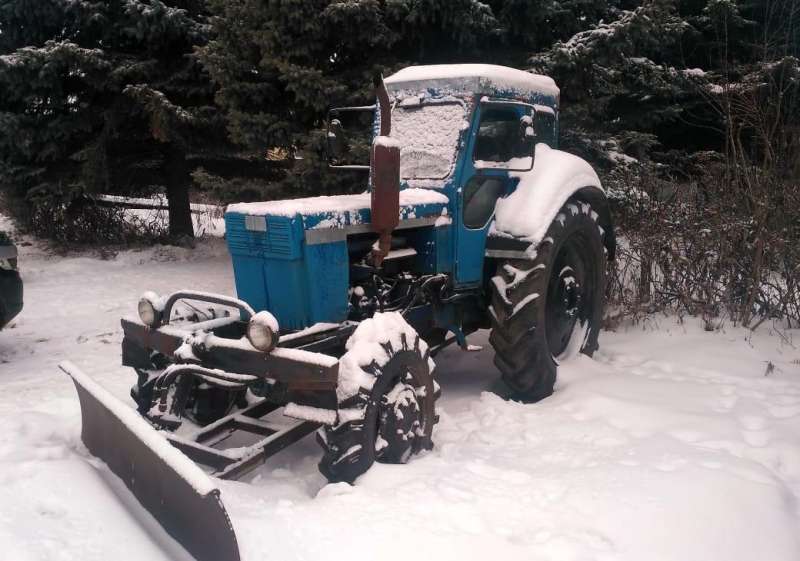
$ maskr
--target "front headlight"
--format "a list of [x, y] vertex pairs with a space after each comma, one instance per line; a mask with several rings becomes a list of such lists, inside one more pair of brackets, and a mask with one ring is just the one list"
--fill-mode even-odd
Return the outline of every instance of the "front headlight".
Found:
[[254, 348], [263, 352], [269, 352], [274, 349], [278, 341], [279, 326], [275, 317], [270, 313], [266, 311], [261, 311], [254, 315], [249, 321], [246, 334], [249, 341]]
[[143, 294], [138, 303], [138, 312], [142, 323], [151, 328], [158, 327], [161, 321], [161, 312], [160, 297], [154, 292], [148, 291]]

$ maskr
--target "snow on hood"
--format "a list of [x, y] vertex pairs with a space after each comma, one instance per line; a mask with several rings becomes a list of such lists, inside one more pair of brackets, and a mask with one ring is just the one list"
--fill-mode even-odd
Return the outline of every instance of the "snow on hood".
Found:
[[551, 148], [545, 144], [541, 143], [536, 146], [534, 166], [530, 171], [509, 173], [511, 177], [519, 178], [519, 183], [515, 191], [509, 196], [498, 201], [495, 210], [495, 224], [493, 229], [501, 235], [506, 234], [537, 244], [544, 238], [552, 217], [564, 203], [567, 196], [576, 190], [585, 187], [593, 187], [602, 188], [600, 180], [593, 168], [584, 160], [574, 155]]
[[[360, 193], [362, 194], [312, 197], [286, 200], [249, 203], [242, 203], [232, 204], [227, 207], [227, 212], [258, 216], [278, 216], [293, 217], [298, 214], [303, 215], [311, 215], [329, 213], [344, 213], [370, 208], [371, 204], [370, 192]], [[413, 188], [400, 191], [400, 206], [409, 206], [429, 204], [448, 204], [448, 197], [440, 193], [426, 189]]]

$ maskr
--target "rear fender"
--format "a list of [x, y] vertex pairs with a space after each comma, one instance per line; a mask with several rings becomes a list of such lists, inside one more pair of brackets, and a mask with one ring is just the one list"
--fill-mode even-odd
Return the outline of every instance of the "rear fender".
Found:
[[606, 194], [597, 175], [588, 162], [574, 155], [539, 144], [536, 149], [536, 157], [534, 167], [531, 171], [511, 174], [519, 180], [516, 190], [496, 204], [495, 222], [487, 242], [487, 257], [504, 257], [513, 246], [516, 250], [537, 246], [544, 238], [549, 227], [563, 205], [572, 200], [580, 200], [590, 204], [598, 216], [598, 222], [605, 232], [604, 239], [609, 261], [614, 258], [616, 245], [611, 214]]

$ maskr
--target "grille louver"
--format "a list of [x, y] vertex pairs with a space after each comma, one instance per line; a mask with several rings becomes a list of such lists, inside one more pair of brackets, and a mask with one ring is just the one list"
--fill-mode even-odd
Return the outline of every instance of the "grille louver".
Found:
[[226, 236], [229, 247], [233, 252], [255, 255], [260, 254], [266, 257], [289, 258], [296, 258], [299, 248], [295, 248], [296, 242], [294, 238], [292, 223], [291, 219], [284, 217], [249, 216], [232, 213], [226, 216]]

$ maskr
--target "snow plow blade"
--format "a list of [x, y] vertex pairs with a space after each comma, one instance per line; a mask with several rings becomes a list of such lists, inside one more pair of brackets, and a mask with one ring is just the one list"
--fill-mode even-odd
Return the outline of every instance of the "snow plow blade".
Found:
[[188, 458], [170, 444], [134, 410], [124, 404], [69, 362], [63, 362], [58, 367], [72, 378], [78, 394], [82, 415], [82, 440], [91, 453], [105, 462], [114, 474], [121, 479], [139, 501], [156, 519], [166, 531], [199, 561], [239, 561], [240, 557], [236, 535], [213, 480]]

